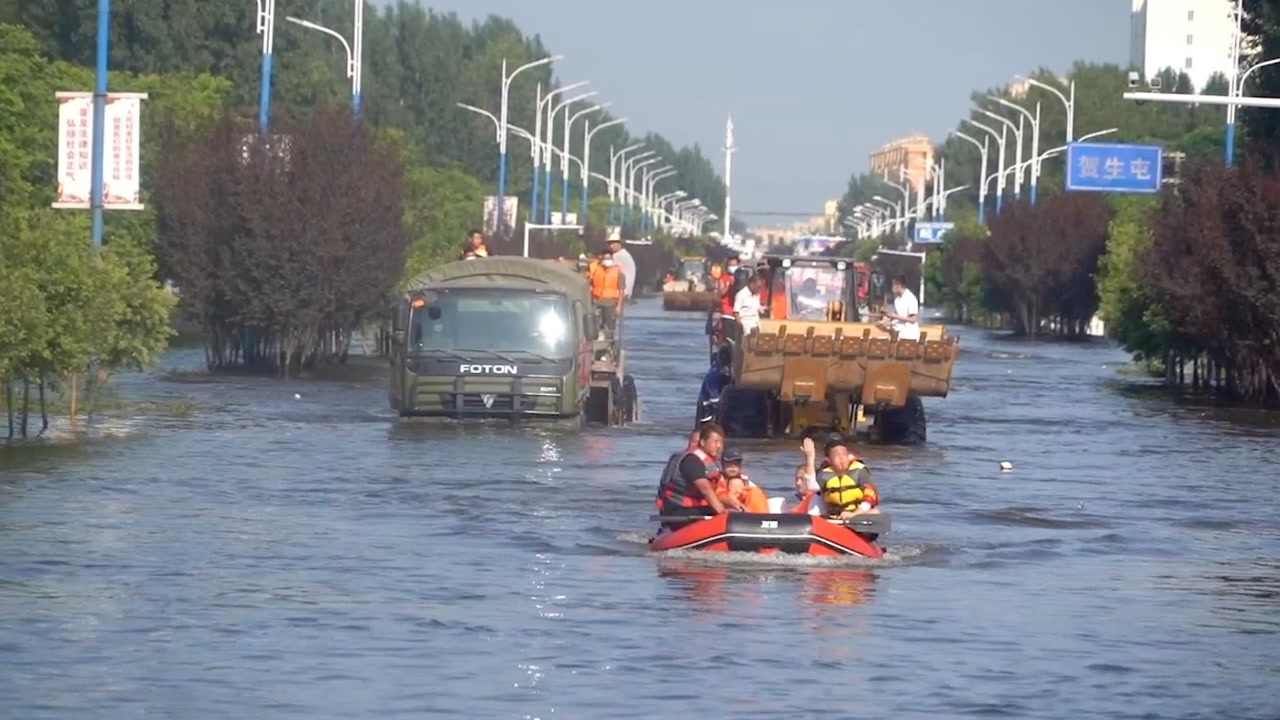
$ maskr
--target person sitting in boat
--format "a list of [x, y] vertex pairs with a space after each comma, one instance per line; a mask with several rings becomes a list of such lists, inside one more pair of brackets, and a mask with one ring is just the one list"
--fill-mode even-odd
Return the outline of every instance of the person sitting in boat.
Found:
[[717, 486], [717, 495], [723, 500], [727, 496], [737, 501], [749, 513], [769, 513], [768, 499], [764, 491], [750, 481], [747, 475], [742, 472], [743, 458], [742, 453], [734, 448], [726, 448], [721, 456], [722, 483]]
[[871, 481], [869, 468], [850, 451], [847, 441], [837, 436], [828, 440], [824, 446], [825, 464], [820, 470], [817, 465], [816, 448], [811, 438], [805, 438], [802, 445], [805, 460], [804, 467], [804, 478], [808, 494], [796, 511], [822, 515], [826, 517], [845, 519], [876, 510], [878, 506], [878, 492]]
[[719, 497], [716, 492], [716, 485], [721, 479], [721, 472], [717, 458], [723, 446], [724, 430], [714, 423], [706, 423], [698, 430], [698, 446], [685, 452], [678, 462], [669, 462], [659, 487], [655, 503], [661, 515], [716, 515], [728, 512], [727, 508], [743, 510], [742, 504], [731, 496]]

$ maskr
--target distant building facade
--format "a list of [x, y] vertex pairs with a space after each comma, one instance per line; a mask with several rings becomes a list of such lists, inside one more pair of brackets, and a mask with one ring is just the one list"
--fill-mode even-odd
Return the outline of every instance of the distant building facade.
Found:
[[1232, 68], [1232, 47], [1235, 33], [1234, 0], [1132, 0], [1131, 23], [1131, 65], [1141, 70], [1145, 80], [1153, 77], [1166, 68], [1187, 73], [1196, 91], [1201, 91], [1212, 74], [1219, 73], [1230, 76]]
[[[901, 184], [904, 177], [914, 196], [932, 178], [934, 161], [933, 146], [926, 135], [914, 135], [886, 144], [870, 155], [871, 172], [891, 182]], [[898, 168], [905, 168], [905, 175], [900, 177]]]

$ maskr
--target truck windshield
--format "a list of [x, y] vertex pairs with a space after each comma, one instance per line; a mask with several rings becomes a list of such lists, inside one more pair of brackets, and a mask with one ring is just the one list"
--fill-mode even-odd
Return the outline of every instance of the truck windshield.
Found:
[[413, 308], [410, 321], [409, 352], [451, 351], [465, 354], [467, 350], [500, 353], [526, 352], [553, 359], [564, 359], [574, 355], [574, 326], [569, 300], [561, 295], [519, 290], [491, 289], [435, 290], [422, 308]]
[[846, 272], [829, 266], [806, 267], [802, 266], [794, 266], [788, 270], [786, 281], [789, 294], [789, 317], [800, 319], [821, 320], [825, 318], [827, 306], [830, 301], [843, 299], [845, 290]]

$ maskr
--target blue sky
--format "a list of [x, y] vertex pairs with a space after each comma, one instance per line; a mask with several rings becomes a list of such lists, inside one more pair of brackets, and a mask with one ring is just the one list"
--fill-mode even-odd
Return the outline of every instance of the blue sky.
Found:
[[[639, 0], [434, 0], [422, 4], [470, 20], [495, 14], [513, 18], [527, 34], [539, 34], [553, 52], [567, 56], [556, 67], [563, 81], [590, 80], [615, 115], [626, 116], [633, 131], [658, 131], [677, 144], [700, 143], [722, 173], [725, 116], [732, 112], [738, 149], [734, 156], [734, 206], [743, 210], [820, 213], [823, 201], [841, 196], [850, 173], [866, 170], [869, 153], [886, 142], [917, 131], [939, 140], [965, 114], [971, 90], [1003, 84], [1014, 76], [1044, 65], [1061, 74], [1076, 60], [1127, 63], [1130, 0]], [[743, 217], [750, 225], [773, 221], [769, 218]]]

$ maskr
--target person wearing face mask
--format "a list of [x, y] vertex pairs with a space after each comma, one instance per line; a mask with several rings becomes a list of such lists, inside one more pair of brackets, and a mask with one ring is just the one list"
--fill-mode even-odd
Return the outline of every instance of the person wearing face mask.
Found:
[[589, 278], [594, 301], [602, 320], [602, 327], [608, 339], [612, 339], [616, 330], [617, 318], [621, 315], [626, 296], [625, 291], [627, 280], [621, 269], [616, 265], [611, 250], [605, 249], [598, 255], [599, 265], [592, 272]]

